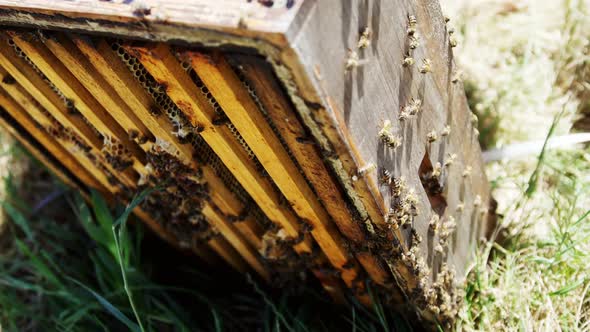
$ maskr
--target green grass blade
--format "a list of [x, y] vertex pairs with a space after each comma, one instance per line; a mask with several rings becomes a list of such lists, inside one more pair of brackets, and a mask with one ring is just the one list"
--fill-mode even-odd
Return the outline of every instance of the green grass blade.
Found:
[[29, 225], [27, 218], [16, 208], [11, 204], [7, 202], [2, 202], [2, 206], [4, 210], [10, 217], [14, 224], [18, 226], [23, 232], [28, 240], [33, 240], [33, 233]]
[[142, 332], [137, 324], [133, 322], [118, 309], [107, 300], [93, 290], [77, 280], [69, 277], [65, 277], [67, 278], [79, 286], [87, 291], [103, 306], [105, 310], [122, 323], [129, 328], [132, 332]]

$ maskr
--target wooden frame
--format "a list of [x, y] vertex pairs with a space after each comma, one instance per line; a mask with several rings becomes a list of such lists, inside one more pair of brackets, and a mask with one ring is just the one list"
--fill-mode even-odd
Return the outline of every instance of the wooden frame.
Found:
[[[118, 2], [61, 2], [0, 0], [0, 24], [55, 30], [69, 30], [122, 38], [148, 40], [150, 44], [126, 42], [126, 50], [134, 53], [194, 125], [204, 128], [201, 135], [270, 220], [280, 225], [292, 239], [300, 235], [299, 217], [314, 225], [312, 235], [293, 247], [300, 253], [310, 252], [316, 240], [326, 257], [341, 273], [346, 285], [358, 287], [361, 267], [381, 286], [391, 292], [402, 291], [396, 299], [414, 303], [425, 318], [448, 322], [454, 315], [451, 302], [443, 313], [424, 297], [443, 288], [452, 294], [452, 287], [442, 286], [437, 277], [448, 274], [446, 268], [456, 270], [459, 282], [469, 261], [468, 254], [480, 237], [488, 235], [494, 226], [491, 199], [472, 119], [452, 56], [448, 30], [439, 6], [434, 0], [400, 1], [363, 0], [356, 4], [345, 1], [295, 1], [293, 7], [267, 8], [256, 2], [229, 0], [213, 3], [202, 0], [187, 3], [153, 0], [139, 4]], [[131, 93], [137, 98], [114, 97], [93, 106], [126, 109], [146, 127], [133, 128], [169, 138], [169, 125], [145, 117], [146, 99], [137, 87], [126, 87], [127, 78], [105, 79], [124, 70], [108, 66], [107, 46], [99, 43], [91, 47], [85, 39], [47, 41], [50, 50], [29, 48], [28, 41], [14, 34], [18, 46], [48, 58], [58, 54], [74, 68], [76, 57], [69, 58], [64, 55], [81, 52], [98, 71], [82, 77], [89, 83], [99, 74], [113, 87], [99, 92]], [[169, 45], [155, 42], [170, 42], [187, 46], [186, 58], [271, 178], [265, 178], [226, 125], [217, 125], [218, 115], [181, 67]], [[381, 180], [384, 171], [404, 187], [404, 198], [415, 195], [420, 206], [408, 226], [392, 229], [388, 218], [399, 202], [399, 195]], [[235, 227], [242, 240], [233, 247], [261, 245], [260, 232], [253, 230], [251, 222]], [[22, 86], [61, 122], [64, 112], [47, 98], [47, 91], [33, 91], [36, 84]], [[428, 228], [435, 214], [441, 214], [441, 226], [448, 226], [453, 218], [460, 226], [451, 231], [448, 242]], [[388, 148], [378, 134], [386, 119], [393, 124], [391, 129], [404, 143], [398, 148]], [[399, 121], [400, 110], [420, 99], [421, 109], [416, 115]], [[410, 16], [416, 20], [419, 45], [410, 49], [408, 27]], [[259, 97], [258, 104], [236, 76], [235, 63]], [[235, 216], [241, 209], [237, 203], [222, 207], [224, 194], [214, 200], [214, 205]], [[83, 106], [89, 103], [76, 86], [67, 93]], [[123, 123], [113, 123], [114, 135], [123, 141], [127, 133], [119, 125]], [[50, 77], [52, 68], [41, 59], [31, 58]], [[404, 57], [411, 52], [418, 64], [404, 67]], [[174, 142], [186, 163], [191, 164], [186, 148]], [[91, 121], [100, 131], [109, 130], [100, 118]], [[130, 142], [134, 155], [141, 161], [143, 151]], [[216, 181], [214, 171], [206, 168], [208, 181]], [[0, 65], [10, 72], [9, 65], [0, 54]], [[438, 242], [449, 244], [442, 252], [435, 249]], [[415, 256], [424, 260], [429, 269], [421, 268]], [[383, 257], [384, 243], [393, 250]], [[433, 131], [439, 136], [433, 142], [427, 135]], [[432, 70], [421, 70], [422, 59]], [[358, 42], [368, 30], [365, 45]], [[280, 204], [283, 196], [293, 207]], [[261, 115], [261, 107], [266, 108], [267, 118]], [[83, 137], [84, 127], [75, 126]], [[347, 252], [351, 242], [356, 252]], [[136, 170], [141, 173], [143, 168], [136, 162]], [[69, 90], [63, 81], [59, 89]], [[440, 163], [441, 172], [432, 172]]]

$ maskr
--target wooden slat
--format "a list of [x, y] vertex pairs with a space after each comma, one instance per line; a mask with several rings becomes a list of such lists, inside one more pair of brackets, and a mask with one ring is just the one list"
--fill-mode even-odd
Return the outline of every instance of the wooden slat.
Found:
[[27, 62], [16, 55], [14, 51], [9, 45], [5, 35], [0, 34], [0, 65], [4, 67], [16, 81], [18, 81], [25, 89], [31, 95], [63, 125], [74, 130], [77, 134], [85, 140], [89, 146], [99, 151], [102, 149], [103, 143], [97, 136], [95, 132], [79, 117], [73, 117], [68, 114], [68, 110], [63, 102], [59, 97]]
[[[193, 150], [190, 144], [182, 144], [173, 133], [173, 127], [170, 121], [164, 116], [153, 117], [150, 113], [150, 108], [155, 104], [153, 100], [142, 87], [125, 65], [105, 40], [100, 39], [95, 43], [88, 38], [83, 38], [74, 36], [73, 41], [101, 75], [107, 83], [111, 85], [114, 91], [119, 95], [153, 135], [171, 144], [179, 153], [177, 157], [184, 164], [194, 168], [199, 166], [192, 155]], [[234, 217], [240, 216], [244, 211], [244, 207], [227, 188], [210, 165], [200, 165], [204, 178], [213, 190], [211, 194], [212, 201], [224, 214]], [[239, 221], [234, 224], [239, 230], [255, 248], [261, 249], [261, 238], [263, 231], [256, 221], [251, 217], [247, 217], [243, 221]]]
[[107, 196], [109, 192], [75, 159], [71, 155], [67, 150], [52, 137], [42, 129], [37, 126], [34, 121], [21, 106], [16, 103], [6, 92], [0, 89], [0, 105], [24, 128], [50, 153], [58, 160], [73, 174], [76, 174], [81, 181], [89, 187], [93, 188]]
[[[33, 38], [32, 35], [22, 36], [17, 33], [12, 33], [13, 40], [28, 56], [31, 60], [66, 97], [74, 101], [76, 107], [96, 129], [104, 135], [109, 136], [117, 140], [127, 148], [133, 156], [135, 161], [133, 167], [140, 172], [144, 173], [143, 164], [145, 161], [145, 154], [134, 141], [130, 140], [128, 135], [121, 127], [81, 84], [77, 79], [43, 44], [38, 41], [28, 40], [28, 37]], [[134, 187], [137, 179], [131, 179], [126, 184], [131, 187]]]
[[[4, 88], [8, 90], [11, 98], [0, 89], [0, 104], [40, 142], [46, 142], [44, 146], [69, 169], [80, 178], [87, 185], [98, 190], [104, 197], [111, 197], [118, 189], [110, 184], [102, 171], [90, 160], [80, 152], [75, 151], [76, 147], [65, 139], [56, 141], [42, 129], [38, 128], [35, 124], [35, 121], [45, 126], [52, 126], [53, 124], [34, 102], [31, 96], [15, 82], [11, 84], [3, 84]], [[169, 242], [177, 244], [160, 225], [138, 207], [133, 211], [154, 230]], [[215, 240], [216, 251], [224, 250], [222, 257], [228, 261], [232, 266], [239, 267], [240, 258], [234, 250], [227, 251], [227, 245]], [[204, 254], [205, 250], [197, 248], [193, 248], [196, 253], [205, 260], [211, 261], [211, 258]], [[0, 78], [4, 79], [8, 73], [0, 67]], [[63, 147], [68, 148], [74, 152], [67, 152]]]
[[97, 71], [83, 54], [78, 49], [71, 40], [61, 33], [51, 34], [49, 38], [43, 39], [44, 43], [47, 47], [65, 66], [103, 107], [124, 130], [127, 138], [133, 130], [137, 135], [137, 140], [142, 137], [153, 141], [153, 137], [146, 127], [130, 109], [124, 101]]
[[[45, 128], [50, 128], [55, 126], [51, 119], [46, 116], [36, 103], [34, 103], [31, 96], [15, 82], [11, 84], [2, 83], [2, 86], [6, 93], [12, 98], [15, 103], [22, 107], [18, 110], [28, 113], [33, 121], [39, 124]], [[117, 187], [112, 185], [108, 180], [103, 172], [95, 164], [96, 161], [89, 160], [87, 156], [72, 142], [65, 139], [55, 138], [57, 144], [61, 143], [71, 154], [98, 182], [112, 194], [114, 194], [120, 190]], [[0, 67], [0, 77], [3, 81], [7, 74], [5, 70]]]
[[309, 186], [301, 175], [298, 168], [292, 161], [269, 125], [228, 63], [219, 55], [210, 56], [194, 52], [186, 52], [187, 56], [191, 59], [192, 66], [224, 110], [226, 114], [245, 140], [299, 216], [310, 223], [313, 227], [312, 234], [315, 239], [333, 265], [341, 270], [342, 278], [349, 287], [353, 285], [354, 280], [358, 274], [358, 267], [343, 268], [346, 264], [350, 265], [351, 261], [339, 232]]
[[[283, 93], [267, 63], [257, 57], [234, 55], [234, 59], [239, 61], [240, 69], [256, 94], [267, 113], [296, 159], [304, 173], [314, 187], [325, 208], [344, 236], [358, 246], [362, 246], [367, 239], [361, 227], [361, 221], [354, 219], [337, 184], [326, 167], [314, 143], [310, 141], [306, 130], [297, 117], [295, 111], [288, 101], [288, 97]], [[382, 285], [390, 284], [391, 280], [390, 272], [385, 271], [376, 258], [372, 257], [370, 252], [356, 254], [356, 257], [375, 282]]]
[[[13, 49], [8, 46], [5, 34], [0, 34], [0, 66], [4, 67], [11, 76], [42, 106], [59, 122], [65, 127], [74, 131], [86, 145], [90, 146], [96, 156], [101, 156], [100, 152], [103, 146], [103, 142], [98, 137], [92, 128], [79, 116], [72, 116], [68, 111], [64, 103], [59, 97], [40, 76], [27, 62], [16, 55]], [[114, 170], [110, 164], [101, 157], [100, 162], [105, 167], [117, 178], [123, 183], [130, 184], [134, 184], [129, 178], [133, 175], [126, 173], [122, 174]]]
[[[0, 90], [0, 102], [5, 109], [13, 116], [18, 115], [17, 121], [27, 129], [31, 134], [35, 134], [35, 138], [41, 142], [47, 142], [45, 146], [51, 153], [68, 167], [72, 173], [79, 177], [88, 187], [97, 189], [105, 197], [108, 199], [119, 189], [110, 184], [104, 173], [90, 160], [80, 152], [76, 151], [78, 149], [72, 143], [65, 140], [56, 140], [44, 131], [36, 126], [35, 121], [43, 126], [53, 126], [51, 120], [44, 114], [36, 103], [34, 103], [32, 97], [16, 82], [2, 84], [9, 97]], [[176, 246], [177, 244], [164, 229], [140, 208], [136, 208], [133, 212], [137, 215], [153, 230], [169, 242]], [[212, 261], [210, 257], [205, 254], [205, 248], [194, 248], [194, 251], [198, 256], [207, 261]], [[8, 74], [4, 69], [0, 67], [0, 78], [4, 83]], [[73, 168], [74, 163], [70, 164], [67, 162], [72, 158], [79, 163], [80, 168]], [[61, 147], [69, 148], [71, 152]], [[25, 115], [29, 112], [29, 116]]]
[[[111, 104], [118, 100], [118, 103], [128, 102], [125, 107], [130, 114], [136, 114], [135, 120], [128, 119], [118, 116], [113, 118], [123, 126], [129, 126], [128, 122], [143, 120], [145, 124], [143, 135], [159, 137], [159, 133], [169, 140], [168, 142], [179, 148], [179, 159], [195, 169], [199, 166], [192, 160], [192, 148], [187, 144], [181, 144], [173, 134], [170, 122], [162, 117], [154, 118], [150, 113], [151, 102], [149, 97], [122, 62], [103, 40], [102, 45], [103, 54], [99, 54], [96, 49], [89, 44], [89, 40], [75, 39], [75, 44], [81, 46], [82, 54], [76, 55], [78, 51], [74, 43], [61, 37], [58, 42], [47, 42], [48, 47], [57, 55], [75, 57], [77, 63], [85, 64], [84, 68], [77, 68], [78, 71], [85, 71], [92, 74], [90, 80], [99, 81], [102, 89], [93, 89], [87, 85], [88, 90], [96, 94], [108, 94]], [[221, 208], [226, 215], [220, 216], [205, 202], [204, 211], [208, 211], [207, 221], [213, 224], [227, 226], [223, 229], [234, 231], [227, 219], [232, 215], [236, 217], [243, 212], [244, 208], [227, 188], [214, 172], [210, 166], [204, 166], [203, 175], [208, 184], [212, 189], [212, 202]], [[268, 279], [268, 274], [264, 269], [258, 258], [251, 254], [256, 251], [249, 245], [255, 245], [260, 249], [261, 242], [260, 237], [261, 231], [251, 216], [246, 223], [240, 223], [240, 231], [248, 240], [249, 244], [242, 243], [242, 238], [238, 234], [222, 232], [229, 242], [264, 279]], [[149, 144], [140, 146], [148, 152]], [[77, 64], [67, 61], [68, 65], [74, 66]], [[224, 253], [225, 258], [232, 253]], [[217, 250], [224, 250], [220, 246]], [[108, 58], [104, 58], [104, 53]], [[117, 100], [112, 96], [117, 96]]]
[[[213, 109], [199, 92], [190, 79], [180, 66], [168, 47], [164, 43], [145, 47], [134, 46], [134, 47], [127, 46], [127, 50], [136, 56], [157, 81], [167, 87], [167, 93], [176, 104], [186, 115], [193, 125], [203, 127], [202, 136], [241, 184], [257, 203], [270, 220], [280, 224], [285, 230], [288, 236], [295, 238], [299, 235], [299, 226], [296, 218], [287, 207], [280, 204], [278, 195], [273, 189], [270, 182], [258, 173], [255, 166], [226, 126], [217, 126], [213, 124], [216, 115]], [[308, 241], [296, 246], [306, 252], [311, 252], [311, 247]]]
[[[258, 205], [270, 220], [280, 225], [290, 237], [297, 238], [299, 233], [299, 225], [295, 217], [288, 208], [279, 203], [279, 197], [269, 182], [258, 173], [255, 166], [245, 153], [226, 126], [217, 126], [213, 124], [216, 115], [212, 107], [197, 90], [191, 80], [181, 67], [168, 47], [164, 44], [144, 46], [126, 46], [126, 49], [137, 57], [156, 80], [161, 84], [165, 85], [167, 93], [181, 110], [182, 110], [193, 125], [203, 127], [202, 136]], [[293, 246], [297, 253], [312, 253], [311, 241], [307, 238], [302, 242]], [[336, 285], [329, 285], [331, 293], [342, 293]], [[318, 271], [312, 270], [316, 276], [321, 275]], [[321, 256], [318, 260], [322, 260]]]

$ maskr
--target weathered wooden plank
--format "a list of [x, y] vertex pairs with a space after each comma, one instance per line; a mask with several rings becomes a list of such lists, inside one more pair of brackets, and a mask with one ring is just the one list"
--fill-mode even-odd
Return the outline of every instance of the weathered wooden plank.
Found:
[[[206, 0], [186, 1], [146, 0], [141, 2], [113, 1], [108, 2], [97, 0], [86, 1], [78, 0], [65, 2], [61, 1], [27, 0], [22, 1], [14, 0], [1, 0], [0, 7], [9, 10], [17, 10], [40, 16], [58, 13], [62, 16], [62, 28], [75, 23], [87, 26], [85, 20], [112, 22], [120, 26], [134, 26], [138, 28], [137, 33], [146, 33], [150, 28], [165, 31], [171, 25], [181, 29], [192, 28], [205, 28], [235, 34], [241, 36], [256, 37], [260, 34], [255, 32], [266, 32], [275, 43], [282, 43], [281, 35], [275, 32], [285, 32], [304, 1], [289, 1], [281, 6], [267, 6], [255, 1], [228, 0], [213, 2]], [[30, 18], [21, 16], [21, 20]], [[100, 25], [93, 25], [98, 30]]]

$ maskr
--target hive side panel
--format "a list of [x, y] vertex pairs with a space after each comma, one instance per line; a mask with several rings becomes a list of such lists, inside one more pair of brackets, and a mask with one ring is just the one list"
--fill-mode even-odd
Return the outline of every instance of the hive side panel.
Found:
[[[308, 16], [288, 32], [297, 56], [284, 52], [282, 60], [290, 64], [291, 71], [284, 71], [282, 78], [296, 82], [297, 87], [291, 89], [293, 101], [318, 142], [337, 155], [341, 162], [331, 162], [332, 167], [348, 190], [366, 210], [376, 229], [399, 228], [401, 234], [400, 259], [414, 270], [419, 282], [413, 287], [406, 285], [407, 294], [417, 303], [425, 302], [421, 292], [427, 291], [451, 271], [456, 270], [461, 280], [477, 240], [489, 229], [488, 219], [489, 187], [485, 176], [473, 118], [467, 106], [462, 85], [456, 78], [449, 33], [439, 6], [435, 1], [374, 1], [355, 2], [346, 1], [325, 1], [308, 4]], [[435, 214], [440, 214], [440, 218], [431, 230], [429, 225]], [[404, 60], [410, 56], [413, 60], [404, 66]], [[453, 315], [452, 310], [444, 313], [447, 317]], [[374, 203], [381, 213], [375, 213]]]

